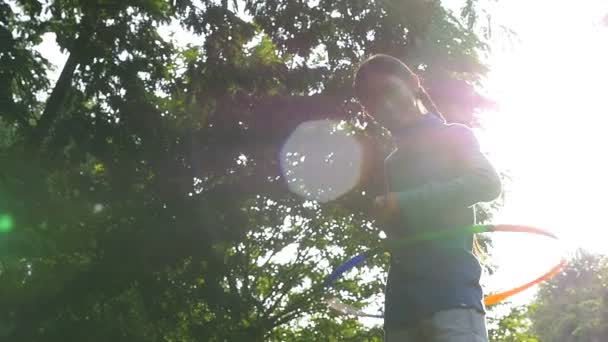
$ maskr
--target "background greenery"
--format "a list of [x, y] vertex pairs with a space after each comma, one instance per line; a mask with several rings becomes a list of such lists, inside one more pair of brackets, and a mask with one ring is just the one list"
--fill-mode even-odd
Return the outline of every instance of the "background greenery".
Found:
[[[453, 13], [437, 1], [349, 0], [292, 1], [86, 0], [0, 0], [0, 276], [0, 339], [8, 341], [381, 341], [381, 327], [370, 327], [327, 310], [318, 284], [344, 259], [374, 245], [381, 238], [365, 213], [369, 202], [360, 193], [379, 194], [378, 165], [389, 144], [374, 123], [368, 123], [351, 97], [350, 83], [355, 64], [370, 53], [389, 53], [405, 60], [416, 70], [448, 121], [475, 124], [475, 112], [492, 104], [473, 90], [487, 70], [482, 58], [488, 51], [489, 28], [481, 25], [474, 1], [464, 1], [461, 12]], [[532, 308], [516, 308], [490, 331], [495, 341], [568, 341], [597, 341], [604, 333], [604, 258], [582, 254], [569, 271], [544, 287]], [[300, 123], [323, 118], [346, 122], [339, 134], [353, 134], [364, 149], [366, 169], [356, 187], [337, 200], [323, 204], [296, 196], [286, 186], [291, 182], [279, 168], [282, 145]], [[366, 264], [367, 270], [340, 281], [333, 293], [350, 303], [367, 304], [382, 294], [386, 256], [380, 256]], [[52, 65], [35, 48], [49, 32], [68, 58], [55, 81], [47, 77]], [[179, 27], [197, 37], [197, 43], [183, 47], [159, 34], [159, 27]], [[488, 219], [489, 212], [480, 211], [480, 219]]]

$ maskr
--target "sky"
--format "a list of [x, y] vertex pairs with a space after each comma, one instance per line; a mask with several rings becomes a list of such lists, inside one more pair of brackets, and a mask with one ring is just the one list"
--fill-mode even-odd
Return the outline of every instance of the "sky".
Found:
[[[484, 92], [498, 102], [500, 108], [495, 112], [483, 114], [483, 128], [476, 131], [484, 150], [499, 170], [508, 172], [511, 178], [506, 184], [504, 205], [495, 215], [494, 222], [535, 225], [551, 231], [561, 237], [561, 244], [541, 238], [510, 234], [495, 235], [491, 261], [500, 267], [495, 275], [485, 278], [491, 289], [509, 288], [535, 278], [580, 246], [595, 252], [608, 253], [608, 225], [603, 217], [608, 189], [608, 166], [606, 162], [608, 135], [605, 131], [608, 118], [605, 81], [608, 77], [608, 28], [599, 24], [608, 12], [608, 0], [582, 0], [575, 5], [572, 1], [522, 0], [480, 2], [491, 14], [495, 27], [503, 25], [515, 31], [518, 36], [508, 39], [498, 31], [491, 42], [492, 52], [488, 60], [491, 70], [484, 83]], [[58, 68], [50, 74], [51, 79], [56, 79], [67, 57], [59, 51], [52, 34], [47, 34], [38, 50]], [[193, 43], [199, 39], [175, 26], [160, 28], [165, 36], [175, 30], [174, 38], [182, 44]], [[515, 302], [527, 302], [535, 291], [528, 291], [515, 298]], [[446, 0], [446, 6], [459, 7], [462, 1]]]
[[[599, 253], [608, 253], [608, 225], [603, 217], [608, 189], [608, 166], [605, 149], [608, 145], [608, 135], [604, 133], [608, 117], [605, 102], [606, 86], [604, 82], [608, 77], [608, 28], [599, 24], [608, 10], [608, 1], [581, 1], [576, 4], [563, 1], [534, 1], [513, 0], [501, 2], [494, 18], [517, 32], [519, 42], [507, 49], [498, 42], [494, 42], [496, 48], [490, 60], [492, 69], [487, 78], [485, 90], [500, 104], [496, 113], [484, 113], [484, 129], [477, 132], [484, 149], [498, 168], [509, 173], [512, 178], [506, 182], [505, 205], [496, 214], [493, 222], [535, 225], [553, 232], [561, 238], [560, 244], [541, 238], [514, 236], [496, 236], [492, 260], [500, 266], [499, 272], [488, 282], [498, 287], [507, 287], [533, 279], [558, 262], [561, 256], [567, 256], [580, 247]], [[528, 291], [514, 301], [527, 301], [535, 291]]]

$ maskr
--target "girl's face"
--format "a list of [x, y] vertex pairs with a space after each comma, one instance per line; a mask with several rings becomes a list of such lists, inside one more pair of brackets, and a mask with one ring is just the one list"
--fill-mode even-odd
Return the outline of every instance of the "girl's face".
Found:
[[373, 75], [367, 84], [369, 97], [365, 100], [363, 104], [367, 111], [371, 115], [383, 126], [388, 129], [406, 126], [419, 118], [420, 111], [416, 105], [415, 94], [404, 80], [394, 76], [380, 75]]

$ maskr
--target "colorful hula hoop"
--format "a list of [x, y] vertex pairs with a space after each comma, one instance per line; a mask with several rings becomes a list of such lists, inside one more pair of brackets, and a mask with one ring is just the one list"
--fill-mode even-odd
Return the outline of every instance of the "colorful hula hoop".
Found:
[[[463, 228], [443, 230], [417, 235], [406, 239], [394, 241], [386, 241], [383, 246], [365, 253], [357, 255], [335, 269], [326, 279], [325, 286], [330, 287], [346, 272], [352, 269], [366, 261], [368, 257], [384, 251], [388, 251], [412, 245], [420, 242], [464, 234], [486, 233], [493, 232], [508, 232], [532, 234], [545, 236], [554, 239], [558, 240], [557, 236], [552, 233], [545, 230], [530, 226], [506, 224], [499, 224], [495, 225], [475, 225]], [[566, 266], [566, 261], [562, 259], [558, 264], [542, 275], [535, 279], [520, 286], [501, 292], [489, 295], [484, 298], [484, 302], [486, 306], [494, 305], [510, 297], [534, 286], [551, 278], [560, 272]], [[384, 315], [367, 314], [358, 309], [345, 304], [340, 303], [337, 299], [332, 298], [326, 301], [329, 307], [345, 314], [366, 317], [382, 318]]]

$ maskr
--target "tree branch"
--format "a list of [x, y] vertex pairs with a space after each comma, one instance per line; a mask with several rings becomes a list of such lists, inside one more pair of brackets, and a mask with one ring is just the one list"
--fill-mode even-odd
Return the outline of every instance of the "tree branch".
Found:
[[92, 24], [88, 16], [84, 15], [82, 21], [82, 28], [79, 36], [70, 50], [70, 54], [54, 87], [46, 103], [45, 108], [32, 133], [29, 139], [29, 145], [36, 148], [40, 147], [60, 114], [69, 92], [77, 66], [82, 62], [82, 51], [85, 51], [85, 47], [94, 32]]

